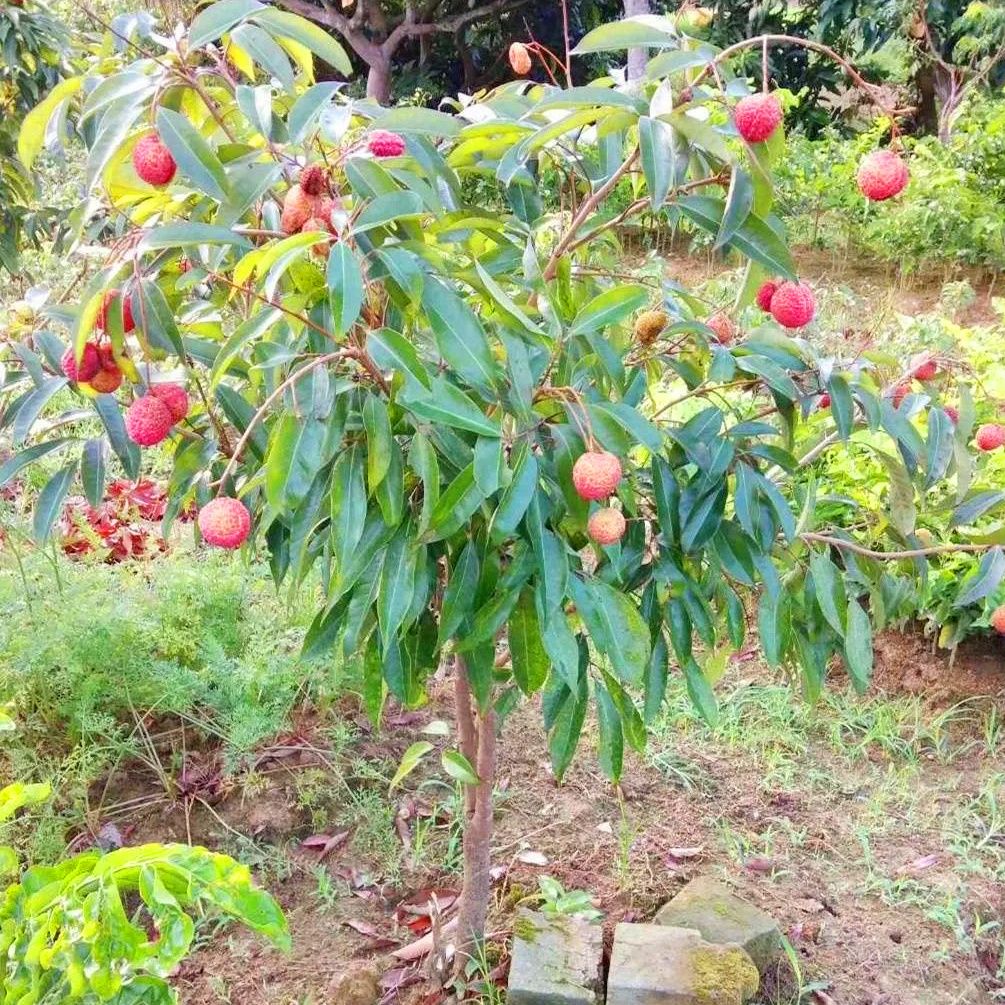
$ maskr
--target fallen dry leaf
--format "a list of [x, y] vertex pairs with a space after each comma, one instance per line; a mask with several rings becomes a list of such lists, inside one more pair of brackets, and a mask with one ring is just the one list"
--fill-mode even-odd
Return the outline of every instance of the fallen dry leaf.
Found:
[[942, 860], [943, 856], [937, 853], [931, 853], [920, 857], [902, 867], [898, 870], [896, 875], [900, 876], [909, 875], [917, 875], [939, 864]]
[[[391, 955], [402, 961], [412, 961], [420, 958], [430, 953], [434, 947], [434, 932], [430, 931], [419, 939], [394, 951]], [[441, 937], [448, 936], [457, 928], [458, 919], [454, 918], [442, 926], [439, 933]]]
[[541, 867], [548, 865], [549, 860], [543, 853], [533, 850], [526, 850], [518, 853], [517, 860], [524, 864]]

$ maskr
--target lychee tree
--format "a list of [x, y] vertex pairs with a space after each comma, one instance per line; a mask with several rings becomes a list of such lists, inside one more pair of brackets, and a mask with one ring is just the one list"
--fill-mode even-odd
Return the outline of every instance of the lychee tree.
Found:
[[[225, 0], [203, 10], [185, 33], [133, 43], [119, 66], [99, 46], [93, 67], [29, 120], [21, 151], [29, 164], [44, 137], [71, 125], [88, 144], [90, 194], [116, 224], [120, 236], [75, 303], [52, 308], [10, 355], [3, 422], [19, 452], [0, 467], [0, 484], [39, 458], [63, 460], [37, 500], [34, 530], [43, 539], [73, 482], [97, 499], [111, 458], [134, 477], [143, 463], [138, 444], [168, 443], [173, 459], [167, 522], [193, 502], [206, 543], [265, 549], [277, 583], [318, 575], [327, 597], [305, 640], [307, 655], [338, 649], [362, 661], [366, 709], [378, 721], [387, 696], [415, 706], [438, 665], [451, 668], [458, 737], [443, 762], [464, 787], [464, 890], [455, 939], [463, 947], [485, 931], [497, 734], [516, 701], [539, 692], [555, 777], [567, 771], [588, 717], [596, 716], [600, 765], [613, 782], [622, 776], [625, 746], [640, 750], [672, 675], [682, 677], [700, 714], [714, 721], [713, 667], [756, 632], [766, 662], [796, 679], [812, 700], [838, 663], [859, 689], [870, 679], [873, 624], [882, 625], [933, 551], [980, 551], [980, 572], [960, 586], [958, 604], [980, 603], [1001, 581], [1005, 558], [993, 540], [926, 547], [914, 536], [916, 507], [936, 497], [962, 527], [1002, 502], [1002, 492], [971, 491], [974, 402], [941, 360], [926, 368], [878, 356], [841, 360], [821, 354], [812, 339], [813, 291], [800, 280], [772, 202], [771, 167], [785, 152], [780, 107], [766, 87], [737, 123], [733, 111], [751, 86], [731, 73], [731, 56], [766, 39], [719, 53], [660, 16], [617, 22], [587, 35], [580, 51], [656, 50], [644, 80], [632, 86], [510, 83], [446, 112], [348, 101], [339, 82], [313, 83], [310, 53], [348, 70], [337, 43], [300, 18], [250, 0]], [[665, 276], [659, 262], [629, 270], [617, 245], [617, 226], [641, 214], [707, 235], [747, 267], [729, 302], [711, 303]], [[840, 526], [826, 524], [812, 470], [827, 450], [868, 453], [889, 471], [889, 506]], [[561, 207], [543, 205], [538, 184], [546, 168], [565, 176]], [[99, 393], [103, 371], [127, 378], [113, 393]], [[70, 327], [72, 353], [54, 333], [53, 321]], [[954, 416], [939, 403], [948, 390], [958, 402]], [[50, 414], [71, 393], [66, 417]]]

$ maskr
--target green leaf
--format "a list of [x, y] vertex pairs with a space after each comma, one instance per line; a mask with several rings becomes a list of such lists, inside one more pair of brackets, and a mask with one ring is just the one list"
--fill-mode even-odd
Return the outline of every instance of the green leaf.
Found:
[[273, 430], [265, 462], [265, 493], [270, 505], [279, 513], [291, 513], [306, 496], [322, 461], [322, 447], [325, 435], [324, 425], [317, 420], [302, 418], [291, 412], [286, 412], [279, 419]]
[[377, 601], [377, 615], [384, 647], [387, 647], [404, 622], [411, 606], [415, 591], [416, 575], [420, 560], [425, 555], [425, 548], [411, 540], [407, 522], [388, 546], [383, 565]]
[[252, 246], [249, 240], [227, 228], [194, 222], [159, 225], [145, 233], [139, 245], [140, 250], [157, 250], [206, 244], [213, 245], [230, 245], [249, 250]]
[[462, 527], [484, 500], [484, 494], [476, 483], [473, 463], [462, 470], [441, 495], [433, 512], [429, 527], [423, 537], [428, 541], [439, 540], [450, 536]]
[[983, 515], [1005, 502], [1005, 490], [996, 490], [992, 489], [977, 492], [969, 496], [956, 506], [952, 512], [949, 525], [951, 527], [972, 525]]
[[597, 684], [595, 690], [599, 731], [598, 742], [598, 757], [601, 769], [606, 777], [613, 782], [619, 781], [623, 768], [623, 751], [624, 741], [621, 720], [611, 696], [603, 685]]
[[396, 370], [408, 379], [412, 379], [422, 388], [428, 390], [431, 386], [430, 376], [420, 359], [412, 343], [398, 332], [388, 328], [368, 330], [366, 342], [368, 353], [382, 370]]
[[680, 43], [680, 34], [672, 20], [666, 17], [651, 15], [638, 15], [604, 24], [588, 32], [571, 52], [577, 55], [596, 52], [615, 51], [638, 47], [664, 49], [677, 49]]
[[462, 126], [458, 117], [431, 109], [417, 106], [399, 106], [383, 113], [374, 120], [373, 127], [395, 132], [428, 136], [436, 138], [456, 136], [461, 130]]
[[26, 168], [30, 169], [38, 155], [42, 151], [50, 122], [64, 104], [68, 100], [82, 88], [86, 80], [85, 76], [75, 76], [60, 81], [51, 89], [44, 99], [33, 107], [24, 117], [18, 135], [17, 143], [18, 157]]
[[189, 31], [188, 43], [191, 48], [196, 49], [218, 39], [225, 33], [263, 6], [258, 0], [219, 0], [203, 9], [192, 21]]
[[361, 266], [356, 256], [345, 242], [338, 241], [333, 244], [328, 258], [326, 275], [335, 333], [340, 336], [345, 334], [358, 319], [364, 299], [364, 283]]
[[11, 437], [14, 444], [19, 445], [30, 435], [32, 427], [52, 397], [66, 386], [68, 382], [64, 376], [47, 378], [43, 384], [32, 391], [24, 400], [19, 408], [13, 425]]
[[457, 750], [445, 750], [441, 756], [441, 763], [446, 773], [455, 780], [465, 785], [476, 786], [481, 782], [474, 768], [466, 757]]
[[750, 175], [741, 169], [733, 168], [721, 223], [713, 246], [713, 250], [718, 250], [729, 244], [747, 219], [753, 209], [754, 189]]
[[626, 683], [638, 685], [643, 679], [650, 655], [650, 633], [645, 621], [629, 597], [608, 584], [596, 579], [582, 580], [576, 575], [569, 578], [569, 591], [598, 651], [609, 660], [617, 676]]
[[477, 549], [473, 541], [468, 541], [454, 563], [443, 597], [439, 628], [439, 645], [443, 645], [447, 640], [453, 637], [473, 607], [480, 575], [480, 564]]
[[868, 615], [857, 601], [853, 599], [848, 602], [848, 621], [844, 652], [845, 662], [854, 687], [860, 693], [864, 693], [868, 686], [871, 677], [873, 664], [872, 626]]
[[379, 226], [384, 226], [412, 216], [420, 215], [423, 211], [422, 201], [416, 193], [409, 191], [394, 191], [377, 197], [367, 205], [353, 223], [353, 233], [359, 234]]
[[254, 24], [245, 23], [236, 27], [231, 34], [233, 41], [270, 75], [278, 80], [287, 91], [292, 91], [294, 87], [294, 74], [291, 62], [285, 51], [266, 31]]
[[954, 452], [954, 425], [948, 416], [942, 409], [932, 407], [928, 413], [926, 472], [925, 487], [929, 488], [945, 475]]
[[373, 493], [387, 474], [391, 463], [391, 454], [392, 434], [389, 413], [387, 404], [375, 395], [367, 395], [363, 408], [363, 421], [366, 434], [367, 452], [367, 484], [369, 492]]
[[718, 719], [718, 707], [713, 690], [701, 669], [693, 659], [689, 659], [683, 662], [682, 667], [689, 696], [695, 708], [707, 724], [712, 727], [716, 726]]
[[405, 752], [397, 770], [389, 785], [389, 791], [393, 791], [419, 764], [424, 757], [434, 749], [433, 744], [428, 741], [416, 741]]
[[660, 119], [643, 116], [638, 122], [641, 163], [650, 198], [650, 205], [654, 211], [663, 205], [673, 180], [676, 153], [674, 133], [669, 124]]
[[77, 471], [77, 461], [74, 460], [51, 477], [41, 491], [36, 502], [33, 520], [33, 536], [37, 542], [42, 543], [46, 541]]
[[964, 607], [987, 597], [997, 589], [1005, 575], [1005, 555], [1001, 547], [994, 547], [983, 556], [977, 571], [962, 584], [961, 591], [952, 604], [954, 608]]
[[648, 302], [649, 294], [646, 288], [638, 285], [622, 284], [597, 295], [584, 306], [577, 314], [570, 330], [571, 336], [594, 331], [622, 321]]
[[831, 399], [830, 410], [839, 434], [842, 439], [847, 440], [852, 432], [854, 420], [854, 400], [846, 378], [840, 374], [833, 374], [827, 384], [827, 388]]
[[14, 478], [21, 470], [47, 454], [75, 441], [73, 438], [61, 438], [40, 443], [14, 454], [0, 465], [0, 489]]
[[260, 4], [254, 15], [255, 22], [270, 30], [280, 37], [287, 38], [300, 43], [343, 76], [351, 77], [354, 71], [350, 60], [344, 49], [334, 37], [306, 18], [269, 6], [263, 9]]
[[529, 446], [524, 441], [518, 449], [511, 482], [504, 492], [493, 517], [491, 527], [494, 534], [500, 536], [507, 536], [513, 532], [529, 507], [538, 486], [538, 462]]
[[17, 811], [26, 806], [39, 804], [49, 798], [52, 792], [50, 783], [32, 783], [14, 782], [0, 789], [0, 822], [10, 819]]
[[117, 401], [111, 395], [102, 395], [95, 399], [95, 408], [105, 427], [112, 449], [122, 464], [128, 478], [135, 479], [139, 476], [140, 454], [138, 446], [130, 439], [126, 433], [122, 411]]
[[550, 664], [543, 642], [535, 604], [533, 591], [525, 589], [510, 616], [507, 631], [507, 638], [512, 659], [513, 676], [520, 690], [528, 696], [536, 692], [544, 685]]
[[502, 431], [497, 419], [485, 415], [470, 397], [443, 377], [433, 379], [431, 392], [421, 394], [407, 388], [399, 395], [402, 405], [417, 416], [438, 423], [490, 437], [501, 437]]
[[201, 191], [212, 198], [223, 203], [229, 195], [229, 187], [223, 166], [205, 138], [196, 130], [185, 116], [162, 105], [157, 112], [156, 120], [158, 135], [171, 153], [181, 173]]
[[461, 378], [487, 396], [491, 396], [497, 376], [497, 369], [486, 334], [477, 316], [460, 297], [440, 281], [431, 279], [425, 283], [422, 295], [423, 308], [432, 328], [439, 350], [447, 362]]
[[843, 581], [838, 569], [826, 553], [813, 551], [810, 558], [810, 571], [812, 575], [816, 599], [826, 621], [839, 636], [844, 637], [846, 629], [847, 603]]
[[80, 460], [82, 482], [86, 498], [92, 506], [96, 507], [100, 505], [103, 498], [106, 470], [105, 442], [101, 437], [86, 441]]

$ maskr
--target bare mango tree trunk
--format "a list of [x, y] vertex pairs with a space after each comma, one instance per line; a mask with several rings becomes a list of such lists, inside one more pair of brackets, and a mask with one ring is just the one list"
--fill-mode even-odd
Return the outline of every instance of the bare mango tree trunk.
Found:
[[460, 751], [474, 768], [478, 777], [478, 784], [464, 785], [464, 806], [463, 855], [464, 873], [456, 939], [455, 972], [462, 972], [465, 963], [484, 939], [486, 922], [491, 891], [491, 845], [493, 834], [493, 792], [496, 770], [496, 716], [491, 704], [484, 711], [474, 702], [464, 661], [458, 655], [454, 668], [455, 707]]
[[[649, 56], [648, 50], [644, 48], [633, 48], [628, 51], [627, 66], [627, 80], [640, 80], [644, 75]], [[650, 10], [649, 0], [624, 0], [624, 12], [626, 17], [649, 14]]]

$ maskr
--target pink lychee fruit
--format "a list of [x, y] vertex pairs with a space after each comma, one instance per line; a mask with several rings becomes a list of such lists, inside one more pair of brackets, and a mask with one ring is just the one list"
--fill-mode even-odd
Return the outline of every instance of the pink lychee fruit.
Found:
[[780, 284], [774, 292], [771, 299], [770, 310], [773, 317], [782, 326], [791, 329], [797, 329], [810, 323], [814, 319], [816, 306], [814, 294], [809, 286], [799, 282], [787, 281]]
[[954, 425], [958, 425], [959, 421], [959, 412], [957, 408], [951, 405], [947, 405], [942, 408], [945, 413], [953, 423]]
[[910, 386], [908, 382], [903, 381], [894, 385], [891, 391], [891, 398], [892, 404], [895, 409], [899, 408], [901, 404], [910, 391]]
[[990, 618], [990, 623], [997, 633], [1005, 636], [1005, 605], [1001, 605], [995, 609]]
[[773, 296], [779, 285], [778, 281], [772, 280], [766, 280], [759, 288], [756, 295], [756, 304], [763, 312], [770, 312], [771, 302]]
[[723, 345], [731, 345], [737, 334], [737, 327], [734, 321], [724, 312], [717, 312], [704, 322], [712, 330], [716, 341]]
[[906, 164], [897, 152], [887, 148], [869, 152], [862, 160], [858, 168], [856, 178], [859, 189], [869, 200], [882, 201], [898, 195], [906, 186], [909, 180], [909, 171]]
[[97, 345], [90, 341], [85, 343], [79, 363], [77, 360], [74, 346], [70, 346], [63, 355], [61, 359], [61, 368], [65, 376], [71, 381], [81, 383], [90, 381], [101, 368], [101, 360]]
[[155, 132], [141, 138], [134, 147], [132, 153], [132, 162], [137, 175], [146, 183], [156, 186], [167, 185], [173, 178], [176, 171], [176, 163], [171, 153]]
[[146, 394], [134, 400], [127, 410], [125, 417], [125, 425], [127, 433], [132, 440], [141, 446], [150, 446], [161, 442], [169, 435], [173, 422], [171, 413], [164, 402], [152, 394]]
[[182, 385], [172, 382], [154, 384], [150, 386], [149, 393], [162, 401], [169, 412], [174, 423], [181, 421], [188, 415], [190, 405], [189, 398], [185, 389]]
[[219, 497], [212, 500], [200, 509], [197, 519], [198, 526], [203, 539], [207, 544], [227, 549], [235, 549], [241, 546], [248, 536], [251, 528], [251, 516], [247, 508], [240, 500], [230, 497]]
[[1005, 426], [995, 423], [981, 425], [976, 433], [975, 442], [978, 449], [984, 452], [994, 451], [1005, 445]]
[[621, 462], [615, 455], [606, 451], [590, 450], [579, 456], [573, 466], [572, 477], [575, 489], [581, 498], [592, 501], [605, 499], [615, 492], [622, 476]]
[[938, 365], [936, 360], [930, 353], [920, 353], [912, 357], [909, 365], [911, 369], [911, 375], [917, 380], [923, 382], [932, 380], [938, 374]]
[[405, 140], [398, 134], [385, 130], [377, 129], [370, 134], [367, 145], [370, 153], [379, 158], [387, 158], [401, 156], [406, 148]]
[[626, 521], [621, 511], [611, 507], [605, 507], [594, 512], [589, 518], [587, 528], [589, 537], [595, 542], [604, 546], [612, 545], [618, 542], [624, 534], [626, 529]]
[[830, 408], [831, 403], [831, 396], [827, 393], [821, 393], [818, 399], [818, 408], [822, 410]]
[[762, 93], [747, 96], [739, 101], [734, 111], [734, 119], [738, 130], [743, 139], [751, 143], [758, 143], [767, 140], [774, 132], [783, 118], [781, 106], [775, 95]]

